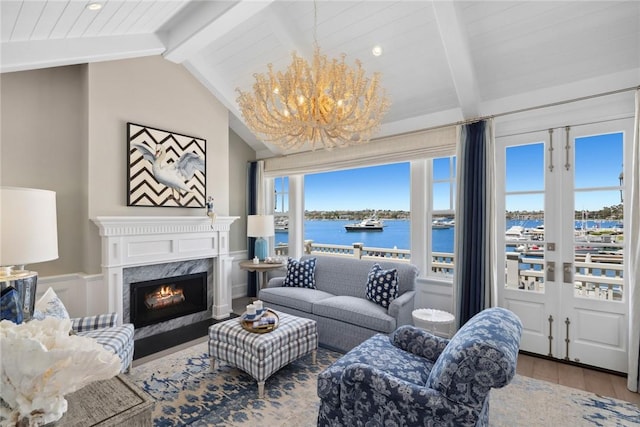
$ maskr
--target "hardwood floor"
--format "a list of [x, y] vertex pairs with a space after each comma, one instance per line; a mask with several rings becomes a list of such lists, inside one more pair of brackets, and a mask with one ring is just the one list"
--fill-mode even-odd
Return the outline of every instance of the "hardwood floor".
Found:
[[629, 402], [640, 406], [640, 394], [630, 392], [626, 386], [627, 379], [625, 377], [576, 366], [528, 355], [520, 354], [518, 358], [517, 373], [521, 375], [562, 385]]

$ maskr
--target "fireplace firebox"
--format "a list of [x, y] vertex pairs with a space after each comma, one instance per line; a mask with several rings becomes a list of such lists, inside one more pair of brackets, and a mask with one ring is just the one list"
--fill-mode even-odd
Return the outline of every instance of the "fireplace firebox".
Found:
[[138, 328], [150, 325], [207, 310], [207, 272], [190, 274], [134, 283], [130, 284], [131, 299], [130, 321]]

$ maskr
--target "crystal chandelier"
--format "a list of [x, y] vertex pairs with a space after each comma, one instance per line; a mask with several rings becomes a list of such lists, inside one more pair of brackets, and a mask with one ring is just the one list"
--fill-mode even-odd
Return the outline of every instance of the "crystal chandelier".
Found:
[[313, 150], [318, 146], [323, 146], [327, 149], [368, 142], [379, 126], [383, 116], [389, 108], [389, 102], [381, 86], [379, 73], [374, 73], [371, 79], [367, 78], [360, 62], [356, 60], [354, 69], [345, 63], [346, 55], [342, 54], [340, 59], [329, 60], [326, 55], [321, 54], [316, 38], [317, 16], [314, 16], [314, 52], [311, 64], [293, 52], [293, 60], [285, 71], [274, 72], [272, 64], [268, 64], [268, 72], [264, 74], [254, 74], [253, 92], [244, 92], [237, 88], [239, 95], [237, 101], [246, 124], [257, 136], [286, 150], [297, 148], [308, 142]]

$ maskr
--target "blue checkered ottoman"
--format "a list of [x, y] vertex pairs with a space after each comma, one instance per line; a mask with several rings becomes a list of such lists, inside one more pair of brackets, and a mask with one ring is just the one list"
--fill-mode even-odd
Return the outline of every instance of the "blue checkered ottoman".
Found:
[[298, 317], [277, 311], [279, 319], [279, 326], [271, 332], [262, 334], [249, 332], [242, 327], [239, 317], [209, 326], [209, 352], [211, 359], [211, 369], [216, 370], [216, 359], [223, 361], [232, 366], [241, 369], [253, 377], [258, 383], [258, 398], [264, 398], [264, 385], [267, 378], [284, 366], [307, 354], [312, 352], [312, 363], [316, 364], [316, 353], [318, 345], [318, 336], [315, 320]]

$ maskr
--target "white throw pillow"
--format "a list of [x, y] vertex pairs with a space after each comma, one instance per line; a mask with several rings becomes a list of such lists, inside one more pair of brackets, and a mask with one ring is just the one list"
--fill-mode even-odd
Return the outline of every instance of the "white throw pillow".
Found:
[[52, 317], [62, 319], [69, 319], [70, 317], [64, 305], [55, 292], [50, 286], [43, 296], [36, 302], [35, 306], [34, 319], [40, 319], [46, 317]]

